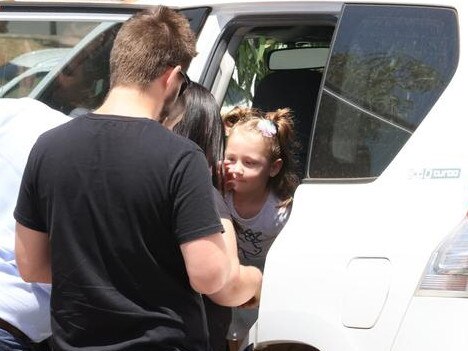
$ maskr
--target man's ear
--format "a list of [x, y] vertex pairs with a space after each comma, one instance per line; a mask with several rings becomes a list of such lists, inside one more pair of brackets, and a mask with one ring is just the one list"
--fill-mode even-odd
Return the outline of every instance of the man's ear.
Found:
[[177, 85], [179, 81], [178, 75], [180, 70], [181, 70], [181, 66], [179, 65], [174, 67], [169, 66], [163, 74], [162, 73], [161, 79], [165, 90], [173, 90]]
[[281, 158], [278, 158], [271, 164], [270, 169], [270, 177], [275, 177], [280, 171], [283, 165], [283, 162]]

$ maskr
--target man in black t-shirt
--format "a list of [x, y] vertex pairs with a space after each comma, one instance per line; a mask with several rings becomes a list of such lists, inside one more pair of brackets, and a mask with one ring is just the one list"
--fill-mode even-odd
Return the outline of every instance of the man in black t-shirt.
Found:
[[195, 54], [195, 38], [184, 17], [165, 7], [157, 7], [134, 16], [123, 25], [116, 38], [111, 54], [111, 89], [105, 103], [97, 110], [43, 134], [32, 149], [25, 171], [15, 212], [17, 223], [16, 253], [19, 270], [25, 281], [52, 282], [51, 308], [53, 337], [56, 350], [208, 350], [207, 329], [200, 293], [211, 295], [220, 303], [239, 304], [258, 294], [261, 275], [250, 276], [246, 289], [239, 293], [235, 288], [239, 266], [233, 267], [222, 234], [222, 227], [214, 205], [210, 176], [205, 156], [194, 143], [171, 133], [159, 124], [158, 120], [170, 110], [187, 81], [184, 71]]

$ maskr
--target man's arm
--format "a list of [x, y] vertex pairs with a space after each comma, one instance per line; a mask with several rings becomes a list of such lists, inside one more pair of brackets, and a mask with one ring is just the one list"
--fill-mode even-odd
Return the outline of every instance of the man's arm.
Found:
[[253, 266], [247, 266], [239, 265], [239, 272], [235, 278], [228, 283], [219, 291], [213, 294], [209, 294], [208, 297], [214, 302], [222, 306], [235, 307], [239, 306], [247, 308], [252, 308], [257, 307], [260, 301], [261, 286], [262, 280], [262, 274], [260, 270]]
[[[216, 205], [206, 159], [202, 152], [192, 153], [178, 165], [182, 168], [185, 164], [184, 171], [176, 174], [174, 185], [176, 217], [175, 232], [179, 239], [181, 249], [191, 286], [195, 291], [212, 297], [213, 301], [226, 306], [235, 306], [240, 305], [251, 299], [259, 290], [261, 273], [252, 267], [246, 268], [240, 268], [238, 257], [235, 232], [231, 221], [223, 221], [225, 234], [217, 233], [209, 235], [200, 235], [200, 228], [204, 234], [207, 228], [213, 227], [215, 232], [221, 230], [222, 226], [219, 220], [219, 212]], [[227, 215], [230, 219], [229, 212], [226, 208]], [[224, 203], [222, 197], [220, 203]], [[215, 192], [220, 197], [219, 193]]]
[[251, 266], [244, 266], [239, 263], [235, 230], [231, 220], [223, 218], [221, 219], [225, 232], [223, 236], [231, 266], [230, 275], [227, 280], [225, 285], [221, 289], [214, 293], [207, 295], [211, 300], [220, 305], [235, 307], [249, 302], [248, 307], [254, 307], [258, 305], [260, 294], [262, 279], [262, 273], [258, 268]]
[[49, 238], [47, 234], [45, 233], [30, 229], [17, 222], [16, 225], [16, 232], [15, 247], [16, 261], [20, 274], [24, 281], [29, 282], [51, 283], [51, 264]]
[[192, 288], [196, 291], [202, 294], [211, 294], [221, 290], [229, 278], [231, 270], [231, 263], [227, 254], [225, 243], [221, 233], [214, 234], [187, 242], [180, 245], [186, 268]]

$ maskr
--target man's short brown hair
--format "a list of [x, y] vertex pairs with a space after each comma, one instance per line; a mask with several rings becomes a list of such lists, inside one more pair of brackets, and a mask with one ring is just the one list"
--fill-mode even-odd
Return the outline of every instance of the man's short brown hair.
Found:
[[181, 14], [164, 6], [158, 7], [142, 11], [133, 16], [123, 24], [117, 35], [111, 52], [110, 63], [110, 80], [111, 88], [117, 86], [129, 86], [136, 85], [144, 89], [155, 79], [161, 76], [168, 66], [180, 66], [187, 68], [192, 58], [196, 56], [196, 39], [187, 19]]

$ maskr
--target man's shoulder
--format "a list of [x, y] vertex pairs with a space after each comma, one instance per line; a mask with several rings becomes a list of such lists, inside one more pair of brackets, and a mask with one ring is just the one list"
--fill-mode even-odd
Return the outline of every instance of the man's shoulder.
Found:
[[36, 144], [41, 145], [49, 143], [60, 143], [61, 140], [67, 138], [68, 130], [73, 127], [73, 125], [77, 123], [77, 118], [72, 119], [68, 119], [63, 123], [58, 124], [44, 131], [38, 138]]
[[167, 132], [171, 134], [171, 136], [170, 137], [175, 139], [176, 141], [176, 145], [182, 150], [189, 152], [203, 152], [199, 146], [194, 142], [191, 140], [185, 137], [176, 134], [170, 131]]
[[157, 127], [159, 134], [158, 139], [152, 139], [154, 143], [167, 147], [171, 154], [183, 154], [181, 155], [196, 153], [203, 152], [197, 144], [191, 140], [185, 137], [179, 135], [166, 128], [158, 123]]

